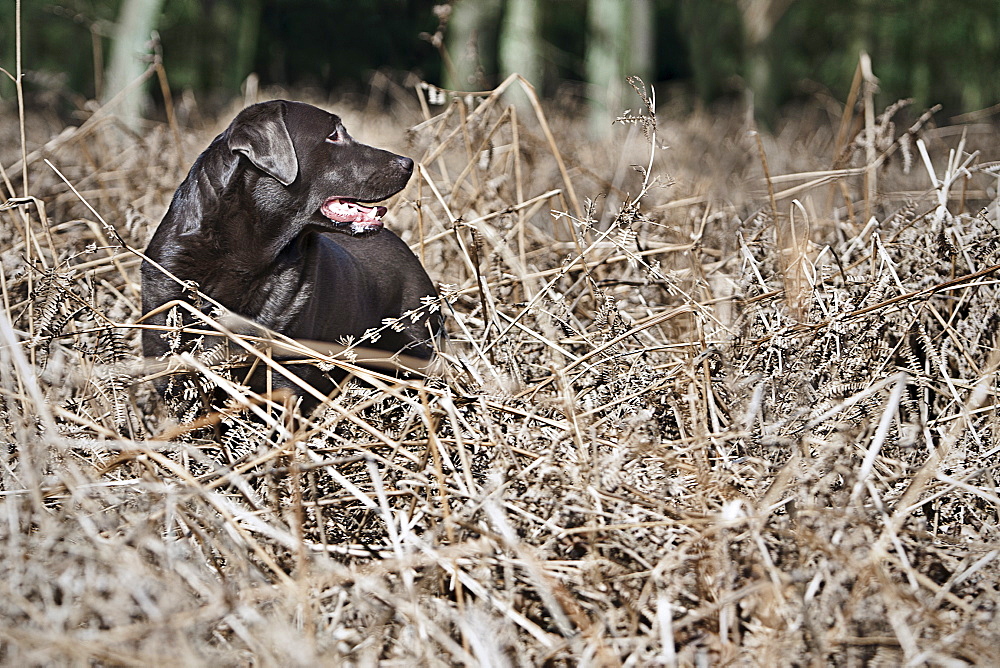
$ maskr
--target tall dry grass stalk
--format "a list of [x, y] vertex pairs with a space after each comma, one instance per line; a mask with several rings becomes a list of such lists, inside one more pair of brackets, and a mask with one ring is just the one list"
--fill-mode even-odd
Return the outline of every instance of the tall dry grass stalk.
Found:
[[[452, 340], [446, 375], [406, 383], [370, 372], [303, 423], [286, 420], [286, 396], [249, 397], [228, 361], [192, 349], [179, 356], [193, 391], [221, 387], [233, 396], [231, 411], [173, 421], [154, 395], [139, 359], [137, 254], [205, 136], [154, 125], [122, 146], [113, 113], [101, 113], [5, 166], [9, 175], [31, 173], [31, 191], [17, 194], [6, 180], [0, 230], [0, 440], [0, 662], [9, 665], [95, 664], [162, 665], [432, 665], [999, 664], [997, 438], [997, 164], [972, 148], [996, 146], [994, 128], [974, 127], [959, 139], [922, 121], [897, 133], [890, 112], [835, 136], [828, 122], [790, 123], [776, 136], [752, 136], [737, 115], [663, 115], [638, 81], [639, 111], [622, 115], [617, 146], [588, 144], [578, 122], [548, 116], [527, 85], [513, 77], [497, 91], [458, 96], [426, 86], [416, 88], [421, 111], [406, 140], [420, 167], [386, 220], [411, 243], [441, 288]], [[225, 337], [274, 373], [283, 372], [254, 338], [230, 335], [225, 317], [208, 312], [198, 329]], [[524, 89], [533, 113], [505, 104], [505, 87]], [[351, 364], [300, 346], [301, 356], [329, 366]]]

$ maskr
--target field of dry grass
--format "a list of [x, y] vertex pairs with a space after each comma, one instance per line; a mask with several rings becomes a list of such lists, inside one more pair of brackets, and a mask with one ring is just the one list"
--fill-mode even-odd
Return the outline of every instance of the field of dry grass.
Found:
[[[585, 140], [582, 123], [489, 94], [458, 99], [385, 85], [393, 114], [335, 100], [312, 100], [342, 114], [354, 136], [417, 158], [419, 171], [392, 205], [386, 223], [409, 242], [441, 287], [451, 340], [446, 373], [423, 382], [374, 378], [344, 390], [307, 424], [286, 422], [277, 404], [232, 405], [223, 436], [171, 418], [146, 379], [138, 345], [138, 255], [193, 158], [229, 120], [178, 120], [129, 135], [106, 109], [75, 130], [49, 136], [40, 118], [29, 116], [27, 183], [23, 182], [16, 109], [3, 112], [0, 254], [0, 663], [7, 665], [311, 666], [316, 665], [1000, 665], [1000, 496], [997, 489], [998, 246], [998, 133], [990, 123], [938, 128], [918, 110], [877, 109], [863, 85], [845, 117], [806, 109], [771, 134], [755, 133], [743, 114], [708, 113], [662, 104], [655, 117], [640, 98], [609, 144]], [[201, 381], [240, 393], [223, 361], [191, 355]]]

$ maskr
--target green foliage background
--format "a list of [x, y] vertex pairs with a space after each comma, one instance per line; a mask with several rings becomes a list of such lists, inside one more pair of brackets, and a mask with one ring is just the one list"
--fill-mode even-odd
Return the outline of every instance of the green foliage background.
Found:
[[[171, 85], [177, 90], [191, 89], [202, 99], [226, 100], [237, 93], [245, 76], [256, 71], [262, 83], [340, 89], [363, 85], [375, 69], [408, 72], [435, 83], [442, 83], [442, 58], [428, 38], [439, 26], [435, 0], [167, 0], [159, 25], [159, 36]], [[849, 87], [861, 49], [871, 53], [884, 98], [915, 97], [918, 107], [941, 102], [949, 116], [1000, 102], [1000, 80], [994, 72], [1000, 57], [1000, 1], [990, 0], [796, 0], [781, 18], [764, 47], [772, 67], [771, 90], [757, 92], [778, 105], [826, 91], [842, 101]], [[46, 101], [59, 98], [66, 111], [97, 93], [96, 62], [107, 58], [111, 30], [121, 2], [113, 0], [23, 0], [24, 63], [28, 90]], [[670, 88], [706, 102], [740, 94], [746, 65], [738, 0], [656, 0], [656, 80], [681, 84]], [[584, 80], [583, 55], [586, 42], [586, 0], [541, 1], [546, 77], [540, 88], [549, 96], [566, 89], [564, 83]], [[14, 1], [7, 0], [0, 12], [0, 66], [14, 70]], [[14, 89], [5, 78], [0, 95], [9, 100]]]

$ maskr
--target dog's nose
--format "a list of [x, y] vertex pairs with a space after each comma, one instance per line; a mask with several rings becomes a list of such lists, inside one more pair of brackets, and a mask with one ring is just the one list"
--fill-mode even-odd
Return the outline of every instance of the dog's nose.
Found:
[[396, 161], [402, 171], [407, 174], [411, 174], [414, 166], [413, 160], [407, 157], [401, 156], [397, 156]]

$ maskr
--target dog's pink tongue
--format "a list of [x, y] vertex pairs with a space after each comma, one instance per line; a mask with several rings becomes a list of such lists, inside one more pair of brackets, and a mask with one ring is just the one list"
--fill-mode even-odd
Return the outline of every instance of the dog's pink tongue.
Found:
[[368, 207], [353, 201], [332, 198], [325, 201], [320, 210], [323, 215], [333, 221], [341, 223], [366, 223], [370, 224], [381, 223], [380, 219], [386, 214], [386, 207], [380, 206]]

